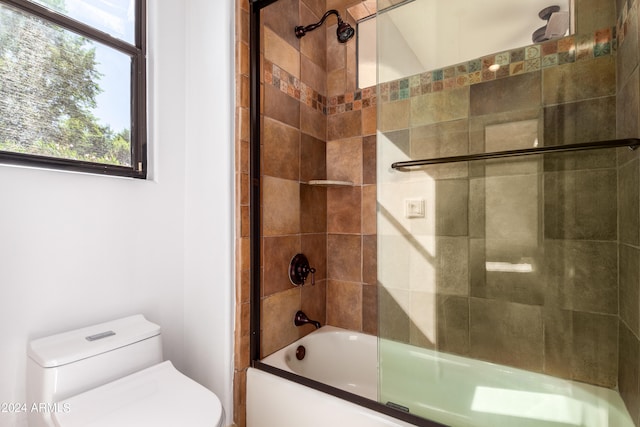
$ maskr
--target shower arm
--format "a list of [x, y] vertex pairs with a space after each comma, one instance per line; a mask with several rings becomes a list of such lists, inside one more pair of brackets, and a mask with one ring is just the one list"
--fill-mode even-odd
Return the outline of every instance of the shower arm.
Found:
[[309, 26], [296, 26], [294, 30], [295, 30], [295, 34], [297, 38], [301, 38], [308, 32], [312, 31], [321, 26], [322, 26], [326, 19], [332, 14], [336, 15], [339, 24], [343, 22], [337, 10], [333, 9], [326, 12], [318, 23], [307, 25]]

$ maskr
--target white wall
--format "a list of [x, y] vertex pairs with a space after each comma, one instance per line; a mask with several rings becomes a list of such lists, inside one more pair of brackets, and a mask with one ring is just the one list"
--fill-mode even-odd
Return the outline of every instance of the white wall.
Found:
[[233, 217], [233, 130], [234, 111], [233, 107], [234, 79], [233, 64], [234, 52], [233, 1], [190, 0], [187, 4], [186, 34], [187, 98], [186, 200], [185, 237], [185, 299], [184, 334], [186, 363], [184, 372], [211, 389], [219, 396], [227, 413], [227, 424], [232, 422], [233, 370], [233, 354], [232, 335], [234, 290], [233, 285], [234, 240]]
[[[28, 340], [126, 315], [142, 313], [163, 327], [165, 357], [172, 360], [179, 369], [216, 391], [230, 416], [232, 389], [232, 218], [231, 214], [232, 162], [231, 89], [232, 43], [228, 37], [233, 20], [231, 5], [216, 6], [216, 13], [202, 0], [149, 0], [150, 30], [150, 113], [151, 177], [146, 181], [0, 165], [0, 402], [25, 402], [26, 349]], [[191, 52], [199, 43], [187, 24], [206, 15], [212, 32], [227, 34], [195, 56]], [[25, 416], [0, 412], [0, 427], [26, 425]], [[208, 96], [193, 89], [202, 83]]]

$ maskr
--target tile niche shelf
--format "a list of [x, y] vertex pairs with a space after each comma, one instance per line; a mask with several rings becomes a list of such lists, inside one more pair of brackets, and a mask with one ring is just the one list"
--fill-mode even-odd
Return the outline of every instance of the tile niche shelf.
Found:
[[310, 180], [309, 182], [308, 180], [308, 185], [326, 187], [350, 187], [354, 185], [353, 182], [348, 181], [332, 180]]

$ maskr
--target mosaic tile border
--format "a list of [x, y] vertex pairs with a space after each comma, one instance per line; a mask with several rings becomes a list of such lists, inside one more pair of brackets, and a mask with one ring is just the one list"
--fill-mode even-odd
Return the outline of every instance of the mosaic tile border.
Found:
[[264, 62], [264, 78], [265, 84], [270, 84], [278, 88], [283, 92], [296, 99], [313, 109], [321, 112], [326, 115], [338, 114], [348, 111], [358, 110], [376, 105], [376, 90], [375, 86], [347, 93], [329, 98], [314, 90], [296, 77], [274, 64], [266, 60]]
[[381, 102], [390, 102], [430, 93], [453, 89], [536, 71], [546, 68], [592, 59], [613, 54], [616, 50], [616, 27], [596, 31], [592, 34], [584, 35], [574, 35], [487, 56], [448, 67], [393, 81], [384, 83], [379, 86], [379, 95]]
[[368, 88], [362, 89], [352, 92], [345, 93], [344, 95], [334, 96], [329, 99], [329, 104], [328, 115], [343, 113], [348, 111], [359, 110], [366, 108], [375, 106], [377, 103], [377, 94], [376, 87], [373, 86]]
[[300, 80], [278, 66], [264, 59], [264, 83], [272, 85], [278, 88], [283, 92], [296, 99], [315, 110], [319, 111], [326, 115], [327, 113], [327, 97], [322, 95]]
[[[377, 95], [376, 86], [327, 98], [297, 78], [270, 61], [264, 60], [264, 82], [274, 86], [313, 109], [321, 112], [326, 115], [333, 115], [376, 105], [378, 96], [382, 102], [390, 102], [430, 93], [453, 89], [540, 70], [546, 68], [587, 60], [614, 54], [626, 33], [626, 26], [629, 15], [626, 6], [616, 27], [602, 29], [586, 35], [574, 35], [487, 56], [444, 68], [381, 84]], [[622, 35], [618, 41], [618, 34]]]

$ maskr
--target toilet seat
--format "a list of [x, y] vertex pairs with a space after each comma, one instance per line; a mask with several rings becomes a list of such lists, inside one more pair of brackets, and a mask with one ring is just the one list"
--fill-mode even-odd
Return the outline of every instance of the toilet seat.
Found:
[[65, 400], [56, 404], [56, 411], [51, 415], [57, 427], [141, 427], [145, 426], [164, 427], [182, 426], [201, 427], [221, 427], [224, 420], [222, 406], [216, 395], [204, 387], [177, 371], [169, 360]]

